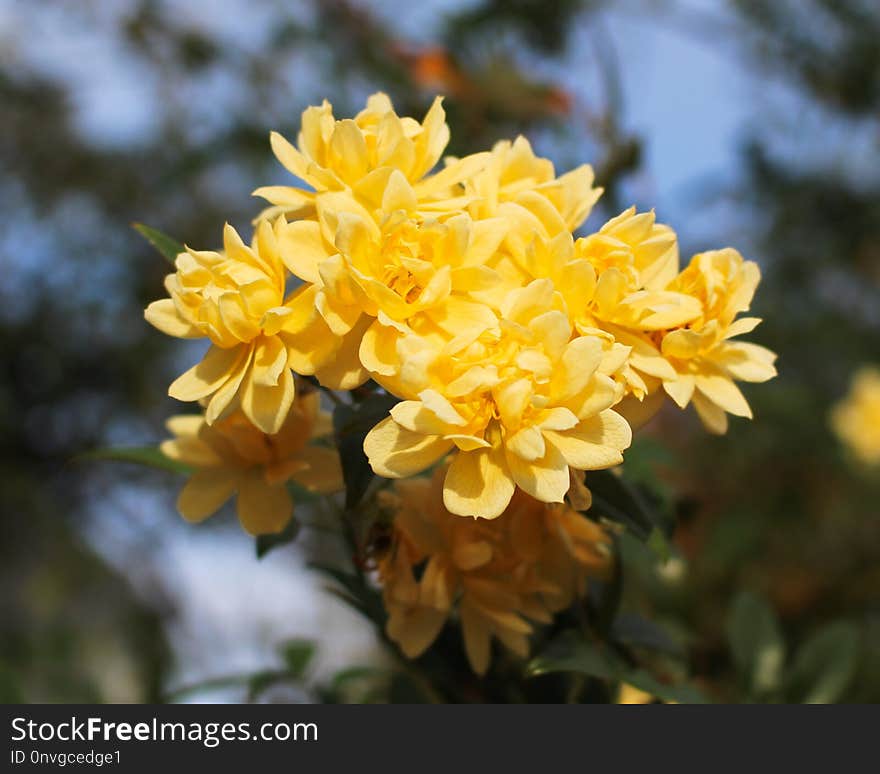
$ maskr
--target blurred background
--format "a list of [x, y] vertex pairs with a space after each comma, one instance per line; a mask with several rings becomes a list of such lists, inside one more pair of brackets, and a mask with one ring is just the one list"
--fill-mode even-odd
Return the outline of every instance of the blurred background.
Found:
[[260, 561], [230, 512], [196, 529], [182, 522], [173, 506], [180, 479], [124, 464], [78, 460], [89, 448], [154, 444], [163, 438], [163, 420], [180, 408], [166, 396], [167, 384], [196, 357], [186, 343], [157, 334], [141, 317], [146, 302], [161, 296], [166, 263], [129, 228], [139, 220], [202, 249], [218, 245], [224, 220], [246, 231], [260, 204], [249, 192], [290, 179], [268, 150], [271, 128], [295, 137], [302, 108], [328, 98], [339, 116], [351, 115], [378, 88], [391, 94], [399, 113], [421, 116], [435, 93], [445, 94], [454, 154], [480, 150], [521, 132], [562, 171], [589, 161], [606, 191], [588, 225], [596, 227], [629, 204], [650, 208], [679, 232], [684, 262], [696, 251], [730, 244], [761, 265], [764, 277], [754, 309], [766, 321], [750, 338], [779, 352], [779, 379], [745, 388], [756, 420], [734, 420], [727, 437], [707, 437], [692, 414], [664, 410], [638, 443], [633, 462], [667, 492], [678, 519], [673, 559], [664, 564], [634, 548], [627, 557], [630, 604], [661, 621], [686, 643], [690, 670], [717, 701], [738, 696], [725, 634], [735, 594], [747, 588], [774, 613], [787, 658], [821, 658], [823, 633], [845, 625], [859, 644], [842, 654], [851, 673], [841, 700], [880, 701], [880, 472], [855, 461], [830, 430], [828, 416], [860, 365], [880, 362], [880, 8], [874, 0], [427, 0], [117, 0], [0, 0], [0, 363], [0, 697], [7, 701], [124, 701], [245, 698], [238, 676], [279, 666], [278, 647], [296, 637], [319, 642], [314, 678], [375, 659], [378, 647], [368, 627], [326, 592], [304, 562], [311, 541], [277, 550]]

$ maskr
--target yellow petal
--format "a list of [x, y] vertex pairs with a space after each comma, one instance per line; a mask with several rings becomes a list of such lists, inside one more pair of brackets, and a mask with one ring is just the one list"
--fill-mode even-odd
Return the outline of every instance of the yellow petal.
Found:
[[364, 450], [375, 473], [388, 478], [405, 478], [420, 472], [435, 463], [453, 447], [452, 442], [440, 436], [424, 435], [407, 430], [396, 423], [390, 416], [378, 424], [368, 433], [364, 441]]
[[544, 457], [546, 450], [543, 435], [537, 427], [531, 426], [529, 427], [524, 427], [507, 439], [506, 446], [509, 451], [523, 460], [530, 461], [538, 460]]
[[480, 675], [484, 675], [489, 666], [491, 637], [490, 630], [484, 618], [476, 608], [465, 598], [462, 602], [460, 608], [460, 614], [461, 624], [467, 658], [474, 672]]
[[181, 338], [198, 338], [204, 335], [201, 331], [180, 316], [172, 299], [168, 298], [150, 303], [144, 313], [145, 320], [162, 332], [168, 335]]
[[562, 502], [570, 485], [570, 474], [563, 454], [551, 443], [546, 445], [545, 453], [541, 459], [529, 462], [514, 454], [508, 454], [506, 461], [514, 481], [518, 487], [537, 500], [544, 502]]
[[284, 368], [276, 385], [258, 384], [254, 377], [253, 366], [251, 371], [244, 377], [240, 393], [241, 409], [250, 421], [263, 432], [271, 435], [279, 432], [288, 414], [294, 398], [295, 391], [293, 375], [289, 369]]
[[313, 446], [304, 451], [303, 456], [306, 466], [296, 471], [290, 478], [310, 491], [325, 494], [339, 491], [343, 485], [342, 475], [339, 454], [334, 450]]
[[199, 522], [216, 512], [235, 492], [238, 482], [237, 478], [234, 472], [224, 468], [209, 468], [196, 471], [184, 486], [177, 500], [177, 507], [182, 516], [189, 522]]
[[250, 367], [253, 354], [253, 346], [249, 345], [245, 354], [224, 384], [212, 394], [206, 409], [205, 418], [207, 423], [212, 424], [230, 411], [237, 405], [238, 392], [242, 382]]
[[570, 466], [580, 470], [588, 470], [605, 468], [618, 464], [622, 461], [622, 450], [628, 448], [632, 439], [632, 431], [625, 419], [612, 410], [606, 410], [597, 415], [585, 419], [576, 427], [567, 431], [545, 431], [546, 440], [558, 449]]
[[411, 659], [419, 657], [433, 642], [442, 628], [446, 618], [446, 613], [429, 607], [415, 607], [395, 615], [390, 615], [387, 627], [387, 631], [389, 638], [396, 642], [407, 657]]
[[721, 374], [697, 374], [696, 379], [696, 388], [712, 402], [725, 411], [735, 415], [750, 418], [752, 417], [752, 412], [745, 398], [739, 389], [731, 379]]
[[749, 382], [764, 382], [774, 377], [777, 373], [774, 363], [776, 356], [771, 350], [751, 343], [743, 342], [726, 342], [714, 350], [711, 355], [712, 361], [720, 366], [736, 379]]
[[714, 434], [721, 435], [726, 433], [728, 428], [728, 419], [724, 410], [705, 397], [699, 392], [695, 392], [693, 399], [694, 406], [705, 428], [710, 432]]
[[267, 483], [259, 472], [254, 471], [242, 478], [239, 488], [236, 505], [239, 520], [243, 528], [253, 536], [280, 532], [290, 520], [293, 514], [293, 502], [284, 484], [274, 486]]
[[290, 223], [279, 224], [276, 230], [281, 258], [287, 268], [296, 276], [307, 282], [320, 283], [319, 265], [329, 256], [335, 254], [336, 250], [326, 243], [322, 235], [320, 225], [313, 221], [301, 220]]
[[515, 488], [501, 450], [490, 447], [468, 452], [458, 451], [448, 469], [444, 484], [444, 504], [451, 513], [482, 518], [495, 518], [503, 512], [509, 503]]
[[228, 380], [240, 362], [250, 351], [250, 345], [242, 345], [224, 349], [212, 345], [201, 362], [177, 378], [169, 388], [168, 394], [177, 400], [186, 401], [196, 401], [213, 393]]
[[372, 323], [371, 317], [362, 316], [355, 326], [346, 334], [342, 337], [341, 344], [332, 352], [332, 356], [328, 359], [319, 358], [322, 364], [313, 371], [321, 384], [331, 389], [350, 390], [359, 386], [369, 379], [369, 374], [360, 361], [359, 356], [359, 351], [364, 333]]
[[665, 391], [675, 402], [682, 409], [686, 407], [692, 398], [696, 384], [694, 376], [689, 374], [683, 374], [672, 380], [664, 380], [663, 385]]

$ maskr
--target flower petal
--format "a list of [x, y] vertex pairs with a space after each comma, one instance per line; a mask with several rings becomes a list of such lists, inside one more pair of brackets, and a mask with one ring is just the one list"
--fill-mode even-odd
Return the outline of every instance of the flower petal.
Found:
[[461, 451], [457, 452], [447, 472], [444, 485], [444, 504], [451, 513], [463, 516], [472, 516], [480, 518], [495, 518], [503, 512], [509, 503], [515, 488], [505, 461], [503, 451], [499, 448], [489, 447], [467, 452]]
[[243, 528], [253, 536], [280, 532], [290, 520], [293, 514], [293, 503], [289, 493], [283, 484], [269, 485], [258, 472], [253, 472], [242, 478], [239, 488], [236, 505], [239, 520]]
[[185, 520], [192, 522], [200, 522], [215, 513], [234, 493], [238, 484], [238, 478], [233, 471], [226, 468], [208, 468], [195, 472], [185, 484], [177, 500], [177, 508]]
[[420, 472], [435, 463], [453, 447], [453, 443], [441, 436], [424, 435], [407, 430], [396, 423], [393, 418], [388, 417], [373, 428], [367, 435], [364, 441], [364, 450], [375, 474], [389, 478], [405, 478]]

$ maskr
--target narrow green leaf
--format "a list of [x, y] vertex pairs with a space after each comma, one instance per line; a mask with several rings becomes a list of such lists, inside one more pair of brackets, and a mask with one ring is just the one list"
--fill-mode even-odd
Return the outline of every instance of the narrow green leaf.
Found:
[[750, 696], [761, 697], [773, 692], [779, 687], [786, 653], [783, 639], [775, 612], [765, 600], [746, 590], [740, 593], [735, 599], [727, 621], [727, 636], [733, 660], [745, 688]]
[[709, 703], [707, 698], [698, 690], [694, 687], [689, 685], [670, 685], [662, 683], [644, 670], [638, 669], [627, 672], [620, 679], [640, 690], [644, 691], [665, 702], [673, 702], [683, 704], [704, 704]]
[[362, 403], [352, 405], [342, 404], [336, 406], [333, 414], [334, 434], [342, 465], [344, 482], [346, 487], [345, 506], [347, 510], [353, 510], [359, 505], [372, 480], [374, 475], [363, 449], [364, 438], [374, 426], [387, 417], [390, 410], [397, 402], [396, 398], [388, 395], [374, 394]]
[[132, 463], [168, 471], [175, 473], [187, 475], [192, 471], [186, 464], [167, 458], [157, 447], [129, 447], [127, 448], [108, 448], [98, 449], [83, 453], [77, 456], [74, 460], [81, 461], [110, 461]]
[[622, 613], [614, 620], [610, 634], [613, 641], [632, 647], [642, 648], [666, 654], [674, 657], [681, 658], [685, 655], [683, 647], [662, 627], [653, 621], [640, 615], [632, 613]]
[[315, 654], [316, 650], [315, 642], [299, 639], [295, 639], [283, 644], [281, 648], [281, 654], [287, 669], [289, 676], [294, 679], [301, 679], [305, 673]]
[[649, 693], [663, 701], [673, 701], [681, 703], [706, 703], [706, 698], [696, 689], [688, 685], [668, 685], [659, 681], [643, 669], [630, 667], [622, 658], [600, 643], [587, 641], [572, 631], [568, 631], [549, 644], [542, 652], [530, 661], [526, 668], [526, 675], [532, 677], [558, 672], [568, 672], [616, 682], [624, 682]]
[[269, 534], [260, 535], [255, 538], [255, 542], [256, 554], [258, 559], [263, 558], [268, 552], [277, 547], [288, 544], [294, 541], [298, 536], [301, 526], [294, 516], [281, 532]]
[[164, 257], [174, 266], [177, 254], [186, 251], [183, 245], [165, 234], [155, 229], [140, 223], [133, 223], [133, 228], [143, 237]]
[[791, 698], [799, 703], [816, 704], [832, 703], [840, 699], [854, 677], [858, 664], [859, 642], [859, 632], [856, 626], [848, 622], [837, 622], [824, 627], [807, 640], [798, 650], [788, 677], [788, 692]]
[[606, 679], [615, 679], [626, 670], [619, 657], [597, 643], [589, 642], [578, 636], [573, 632], [566, 632], [553, 641], [538, 655], [531, 660], [526, 667], [526, 675], [537, 676], [557, 672], [571, 672]]

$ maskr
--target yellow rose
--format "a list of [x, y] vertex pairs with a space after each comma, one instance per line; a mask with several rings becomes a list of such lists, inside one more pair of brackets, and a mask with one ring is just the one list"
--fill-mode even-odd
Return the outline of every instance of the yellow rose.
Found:
[[408, 477], [430, 466], [450, 451], [456, 451], [445, 480], [444, 501], [451, 513], [494, 519], [504, 511], [517, 486], [542, 502], [561, 502], [569, 486], [569, 466], [579, 470], [604, 468], [619, 464], [631, 440], [630, 426], [610, 408], [621, 398], [621, 390], [611, 377], [600, 372], [604, 352], [601, 339], [590, 336], [574, 337], [563, 299], [549, 280], [535, 280], [525, 288], [511, 292], [501, 310], [497, 329], [488, 331], [467, 346], [454, 352], [420, 337], [407, 337], [400, 343], [404, 365], [394, 387], [395, 394], [405, 398], [365, 439], [364, 449], [376, 474], [392, 478]]
[[701, 315], [684, 327], [667, 332], [662, 338], [661, 352], [676, 371], [675, 378], [664, 378], [663, 388], [682, 409], [692, 402], [707, 429], [715, 433], [725, 433], [728, 426], [727, 413], [750, 418], [753, 412], [734, 381], [763, 382], [776, 376], [775, 354], [763, 346], [730, 340], [735, 337], [752, 331], [762, 320], [752, 317], [735, 319], [740, 312], [748, 310], [760, 279], [760, 270], [754, 262], [744, 260], [736, 250], [728, 248], [695, 255], [688, 266], [669, 286], [670, 290], [690, 295], [701, 303]]
[[238, 408], [265, 433], [278, 433], [292, 404], [295, 391], [292, 369], [301, 374], [313, 374], [341, 346], [315, 309], [315, 288], [301, 287], [285, 298], [287, 273], [280, 257], [275, 229], [266, 221], [259, 226], [252, 248], [245, 245], [231, 226], [225, 226], [223, 253], [187, 249], [176, 258], [176, 272], [167, 276], [165, 284], [171, 298], [150, 303], [145, 312], [146, 320], [168, 335], [186, 338], [208, 338], [212, 344], [201, 362], [178, 378], [169, 388], [169, 395], [181, 401], [207, 400], [206, 421], [210, 424]]

